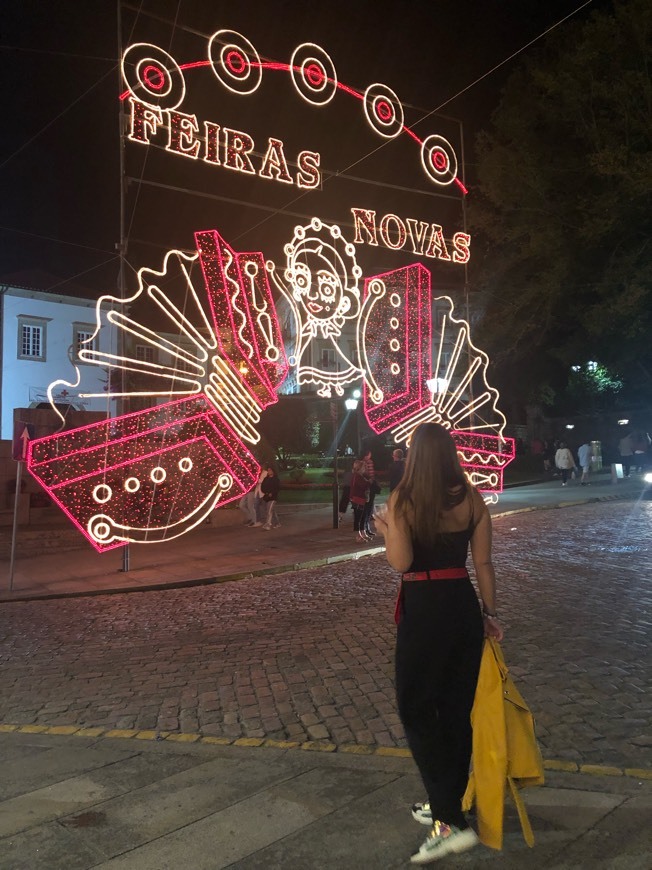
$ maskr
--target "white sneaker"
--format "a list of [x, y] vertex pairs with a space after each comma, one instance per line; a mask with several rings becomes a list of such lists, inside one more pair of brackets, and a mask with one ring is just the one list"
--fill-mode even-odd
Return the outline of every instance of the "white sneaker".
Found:
[[271, 525], [266, 523], [262, 526], [264, 530], [271, 530]]
[[412, 854], [410, 861], [414, 864], [425, 865], [438, 860], [448, 854], [464, 852], [479, 844], [479, 838], [473, 829], [469, 828], [462, 830], [454, 826], [450, 826], [436, 820], [432, 830], [418, 851]]
[[432, 814], [429, 802], [419, 802], [412, 805], [411, 811], [414, 819], [421, 824], [431, 827], [433, 826]]

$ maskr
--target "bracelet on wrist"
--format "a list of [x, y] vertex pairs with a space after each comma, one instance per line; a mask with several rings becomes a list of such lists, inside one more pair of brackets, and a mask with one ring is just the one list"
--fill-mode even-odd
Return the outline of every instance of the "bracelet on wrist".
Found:
[[488, 611], [483, 608], [483, 609], [482, 613], [484, 618], [495, 619], [499, 618], [497, 612], [492, 613]]

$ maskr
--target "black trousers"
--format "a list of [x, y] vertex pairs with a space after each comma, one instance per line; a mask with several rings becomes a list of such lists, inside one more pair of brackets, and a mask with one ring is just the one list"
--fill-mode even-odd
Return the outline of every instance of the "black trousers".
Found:
[[358, 504], [352, 501], [354, 531], [364, 531], [364, 515], [366, 508], [366, 504]]
[[484, 629], [478, 600], [470, 579], [407, 581], [403, 583], [403, 599], [401, 619], [398, 626], [396, 652], [396, 683], [398, 707], [408, 743], [424, 784], [434, 819], [463, 828], [468, 827], [461, 809], [461, 801], [467, 785], [472, 748], [472, 732], [470, 720], [482, 652]]

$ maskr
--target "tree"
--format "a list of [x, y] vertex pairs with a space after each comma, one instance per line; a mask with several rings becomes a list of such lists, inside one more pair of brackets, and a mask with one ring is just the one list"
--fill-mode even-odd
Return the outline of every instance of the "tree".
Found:
[[494, 359], [497, 381], [521, 401], [536, 401], [542, 392], [564, 393], [573, 364], [597, 361], [626, 383], [652, 381], [652, 258], [652, 159], [651, 146], [652, 90], [650, 72], [652, 37], [652, 7], [647, 0], [616, 2], [612, 13], [594, 13], [586, 22], [561, 28], [552, 34], [544, 49], [526, 61], [509, 79], [489, 128], [479, 135], [477, 143], [479, 188], [469, 207], [470, 226], [477, 231], [471, 283], [483, 292], [485, 312], [480, 341]]

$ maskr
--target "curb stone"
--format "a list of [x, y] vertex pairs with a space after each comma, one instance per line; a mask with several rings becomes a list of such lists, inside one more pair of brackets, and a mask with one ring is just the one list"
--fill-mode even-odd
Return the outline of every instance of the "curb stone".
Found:
[[[362, 744], [346, 744], [338, 745], [325, 741], [287, 741], [262, 738], [235, 738], [204, 736], [198, 733], [127, 729], [104, 729], [100, 727], [54, 726], [29, 724], [23, 725], [6, 723], [0, 725], [0, 733], [15, 733], [89, 737], [100, 739], [113, 739], [159, 741], [168, 741], [176, 743], [227, 746], [256, 749], [265, 748], [308, 751], [388, 757], [411, 758], [410, 750], [402, 747], [387, 747]], [[652, 781], [652, 769], [626, 768], [603, 765], [579, 764], [569, 761], [554, 759], [544, 759], [543, 766], [545, 770], [595, 776], [626, 777]]]

